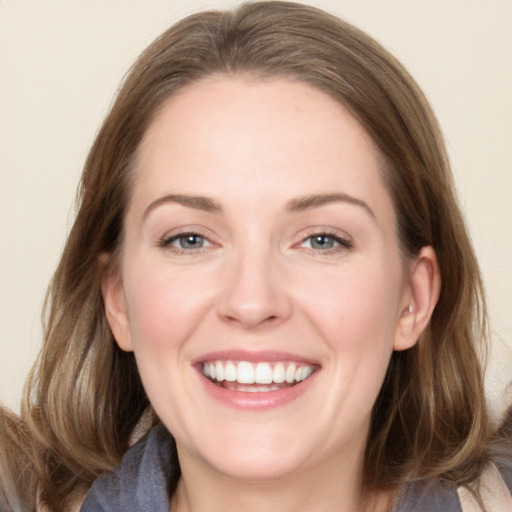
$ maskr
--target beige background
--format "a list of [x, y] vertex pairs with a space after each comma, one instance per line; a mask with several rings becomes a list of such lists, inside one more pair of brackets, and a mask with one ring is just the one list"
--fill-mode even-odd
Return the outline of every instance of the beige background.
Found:
[[[82, 164], [97, 129], [125, 72], [141, 50], [174, 20], [206, 7], [230, 7], [234, 1], [143, 0], [0, 0], [0, 387], [0, 400], [17, 411], [23, 381], [41, 343], [40, 312], [45, 290], [57, 262], [73, 215], [73, 199]], [[512, 43], [512, 0], [320, 0], [309, 2], [346, 18], [378, 39], [402, 61], [425, 90], [444, 129], [462, 201], [486, 281], [493, 327], [493, 355], [488, 376], [489, 393], [496, 417], [511, 394], [505, 387], [512, 379]]]

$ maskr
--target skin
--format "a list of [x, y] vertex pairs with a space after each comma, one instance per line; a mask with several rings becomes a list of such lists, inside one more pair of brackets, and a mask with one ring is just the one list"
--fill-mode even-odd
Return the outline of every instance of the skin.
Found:
[[[394, 206], [381, 178], [378, 155], [369, 136], [342, 105], [308, 85], [283, 79], [257, 81], [235, 76], [217, 76], [192, 84], [166, 102], [148, 130], [139, 149], [134, 183], [125, 222], [125, 233], [119, 271], [104, 276], [103, 287], [107, 317], [120, 348], [134, 352], [145, 389], [159, 417], [176, 438], [183, 475], [171, 504], [172, 510], [189, 511], [242, 510], [279, 510], [355, 511], [360, 501], [363, 454], [368, 435], [371, 412], [393, 350], [411, 348], [427, 324], [440, 288], [434, 250], [425, 247], [415, 259], [404, 261], [398, 246]], [[208, 352], [228, 350], [284, 352], [315, 362], [316, 370], [301, 395], [286, 404], [262, 409], [248, 409], [222, 404], [208, 393], [196, 365]], [[376, 495], [370, 510], [386, 509], [389, 497]], [[184, 247], [180, 233], [198, 233], [193, 247]], [[335, 200], [308, 201], [303, 198], [339, 194]], [[210, 203], [182, 200], [184, 195], [210, 198]], [[313, 235], [320, 235], [323, 245], [314, 244]]]

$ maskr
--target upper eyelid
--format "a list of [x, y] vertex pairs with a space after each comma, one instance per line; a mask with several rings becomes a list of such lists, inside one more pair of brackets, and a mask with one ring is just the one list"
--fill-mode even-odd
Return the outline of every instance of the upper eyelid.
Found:
[[193, 225], [185, 225], [166, 230], [163, 235], [162, 235], [157, 238], [162, 239], [174, 238], [188, 235], [197, 235], [210, 240], [213, 236], [210, 231], [201, 227]]
[[[207, 237], [196, 231], [181, 231], [174, 234], [161, 237], [156, 243], [156, 248], [168, 254], [176, 256], [191, 257], [200, 255], [210, 251], [218, 245]], [[198, 247], [182, 247], [179, 242], [180, 238], [189, 236], [194, 235], [199, 237], [208, 242]]]
[[177, 240], [182, 237], [193, 236], [197, 236], [202, 238], [212, 245], [215, 243], [206, 235], [201, 232], [194, 230], [187, 231], [181, 231], [174, 234], [165, 235], [159, 240], [167, 245]]
[[353, 242], [353, 237], [343, 230], [337, 228], [317, 226], [314, 226], [301, 230], [300, 238], [303, 240], [316, 235], [324, 235], [329, 236], [343, 240]]
[[[350, 239], [340, 236], [328, 233], [317, 233], [304, 237], [298, 244], [303, 244], [308, 240], [313, 238], [317, 236], [326, 236], [327, 238], [331, 238], [337, 243], [341, 246], [347, 249], [353, 248], [354, 244]], [[324, 250], [327, 251], [328, 249]]]
[[316, 236], [324, 236], [333, 238], [337, 243], [338, 245], [334, 247], [326, 249], [321, 249], [302, 247], [302, 249], [313, 251], [315, 253], [326, 255], [333, 252], [338, 252], [341, 250], [352, 250], [355, 246], [354, 238], [344, 230], [330, 226], [315, 225], [302, 230], [297, 234], [300, 236], [299, 240], [293, 243], [293, 247], [299, 247], [309, 239]]
[[[323, 226], [311, 226], [300, 230], [294, 237], [296, 241], [292, 241], [292, 246], [302, 243], [310, 237], [324, 235], [335, 239], [344, 245], [354, 246], [354, 241], [352, 236], [345, 231], [338, 228]], [[200, 236], [213, 245], [217, 245], [221, 242], [214, 239], [218, 238], [215, 234], [210, 232], [210, 230], [191, 225], [189, 226], [183, 226], [169, 230], [161, 236], [158, 236], [156, 240], [159, 245], [173, 241], [183, 236], [192, 235]]]

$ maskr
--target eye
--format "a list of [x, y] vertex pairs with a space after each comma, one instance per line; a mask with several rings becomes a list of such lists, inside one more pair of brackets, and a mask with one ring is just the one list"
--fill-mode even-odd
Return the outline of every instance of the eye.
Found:
[[333, 251], [352, 248], [353, 244], [348, 240], [332, 234], [326, 233], [316, 233], [305, 238], [301, 243], [301, 247], [303, 247], [320, 251]]
[[168, 238], [163, 239], [161, 245], [164, 247], [169, 247], [174, 248], [180, 250], [195, 250], [203, 248], [212, 245], [205, 237], [197, 233], [191, 232], [189, 233], [180, 233], [172, 236]]

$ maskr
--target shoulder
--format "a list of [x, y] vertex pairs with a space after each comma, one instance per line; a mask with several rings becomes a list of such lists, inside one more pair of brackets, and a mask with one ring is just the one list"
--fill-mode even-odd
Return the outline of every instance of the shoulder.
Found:
[[479, 496], [485, 507], [486, 512], [512, 512], [512, 462], [502, 459], [488, 464], [479, 478], [470, 485], [457, 487], [447, 485], [440, 481], [416, 481], [406, 485], [393, 512], [409, 512], [413, 510], [417, 512], [482, 512], [477, 496]]
[[127, 451], [120, 464], [114, 471], [98, 478], [87, 494], [81, 508], [81, 512], [119, 512], [129, 510], [135, 511], [150, 510], [157, 512], [164, 510], [168, 512], [170, 489], [179, 476], [179, 468], [177, 464], [174, 441], [163, 425], [159, 424]]
[[512, 512], [512, 462], [504, 460], [497, 460], [488, 465], [478, 480], [468, 487], [460, 487], [457, 492], [460, 500], [463, 512], [480, 512], [481, 508], [475, 496], [476, 493], [481, 499], [485, 507], [487, 512], [503, 512], [507, 511]]
[[461, 506], [456, 487], [445, 486], [441, 481], [435, 480], [418, 480], [406, 484], [393, 511], [394, 512], [409, 512], [413, 510], [416, 512], [436, 512], [440, 511], [447, 512], [463, 512]]

